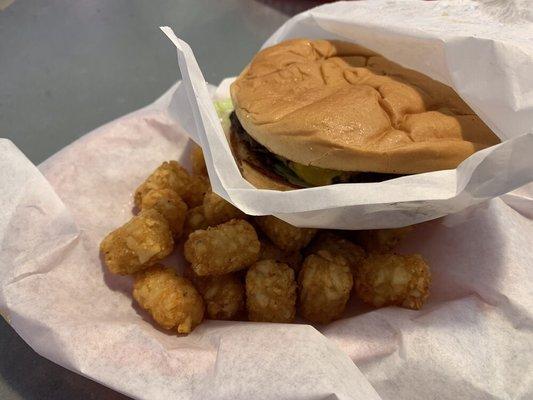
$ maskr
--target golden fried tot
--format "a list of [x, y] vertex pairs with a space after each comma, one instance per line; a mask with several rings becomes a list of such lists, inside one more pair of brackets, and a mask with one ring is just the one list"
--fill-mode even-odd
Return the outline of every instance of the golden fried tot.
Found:
[[184, 234], [185, 239], [193, 232], [197, 230], [201, 230], [205, 229], [209, 226], [206, 220], [204, 215], [203, 206], [198, 206], [188, 210], [185, 217], [184, 230], [183, 228]]
[[308, 244], [316, 234], [317, 230], [308, 228], [299, 228], [291, 225], [273, 216], [263, 216], [261, 217], [256, 217], [255, 220], [258, 226], [275, 245], [281, 249], [290, 252], [300, 250]]
[[368, 256], [361, 264], [355, 278], [355, 289], [358, 296], [365, 302], [376, 307], [381, 307], [389, 305], [396, 305], [412, 309], [420, 309], [429, 295], [430, 274], [429, 267], [419, 254], [408, 255], [380, 254], [375, 253]]
[[357, 270], [358, 265], [361, 263], [365, 256], [365, 252], [363, 248], [348, 240], [338, 235], [331, 232], [320, 232], [315, 238], [311, 246], [307, 250], [308, 253], [317, 253], [321, 251], [328, 251], [330, 254], [344, 257], [353, 272]]
[[234, 319], [244, 308], [244, 301], [245, 295], [244, 290], [244, 286], [238, 276], [234, 274], [229, 274], [218, 276], [210, 276], [200, 277], [191, 272], [192, 280], [198, 290], [202, 296], [206, 305], [206, 309], [208, 318], [218, 320], [227, 320]]
[[220, 224], [236, 218], [246, 218], [245, 214], [230, 203], [212, 191], [208, 191], [205, 195], [203, 202], [204, 213], [207, 223], [211, 226], [219, 225]]
[[187, 210], [187, 206], [177, 193], [169, 189], [154, 189], [146, 193], [141, 200], [141, 210], [154, 209], [161, 213], [165, 219], [166, 219], [175, 238], [181, 237], [182, 232]]
[[105, 263], [111, 272], [123, 275], [132, 274], [154, 264], [168, 255], [172, 252], [174, 244], [170, 227], [167, 221], [155, 208], [142, 211], [123, 226], [108, 234], [103, 240], [100, 247]]
[[190, 183], [190, 178], [188, 173], [176, 160], [162, 163], [136, 190], [134, 196], [135, 205], [141, 209], [142, 199], [149, 191], [156, 189], [168, 189], [172, 190], [182, 197]]
[[193, 143], [193, 147], [190, 154], [190, 158], [192, 167], [193, 174], [198, 175], [208, 176], [207, 170], [204, 157], [203, 152], [201, 147]]
[[274, 260], [286, 264], [290, 267], [296, 272], [300, 270], [302, 259], [302, 254], [298, 251], [287, 252], [279, 248], [272, 243], [268, 239], [262, 238], [260, 240], [261, 244], [261, 248], [259, 258], [259, 260]]
[[354, 231], [355, 240], [363, 246], [367, 252], [374, 253], [388, 253], [395, 249], [404, 238], [408, 234], [414, 229], [413, 226], [409, 226], [401, 228], [368, 230], [358, 231]]
[[158, 324], [165, 329], [176, 329], [178, 333], [188, 333], [201, 323], [204, 313], [204, 304], [202, 298], [191, 282], [187, 279], [177, 275], [173, 269], [164, 267], [160, 265], [157, 265], [138, 273], [135, 278], [133, 293], [134, 298], [142, 308], [147, 310]]
[[296, 305], [296, 284], [293, 270], [285, 264], [270, 260], [261, 260], [256, 263], [247, 271], [246, 278], [246, 304], [250, 321], [274, 322], [291, 322], [295, 319]]
[[184, 252], [185, 258], [191, 263], [191, 267], [198, 276], [212, 275], [221, 275], [245, 268], [254, 263], [259, 258], [260, 244], [256, 232], [252, 225], [245, 221], [234, 219], [215, 227], [211, 227], [206, 230], [198, 230], [190, 234], [184, 246]]
[[298, 278], [299, 284], [299, 309], [302, 317], [314, 323], [324, 324], [340, 318], [345, 308], [350, 296], [350, 292], [353, 286], [353, 276], [348, 263], [343, 256], [336, 256], [327, 251], [323, 250], [315, 254], [309, 255], [304, 261]]
[[209, 181], [205, 176], [197, 175], [192, 175], [188, 185], [185, 189], [182, 195], [183, 199], [187, 204], [191, 208], [202, 205], [206, 192], [210, 189], [210, 185]]

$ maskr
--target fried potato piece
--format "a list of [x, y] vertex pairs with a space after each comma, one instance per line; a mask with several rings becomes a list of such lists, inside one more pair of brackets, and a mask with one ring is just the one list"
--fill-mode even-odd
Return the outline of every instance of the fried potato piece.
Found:
[[274, 244], [281, 249], [289, 252], [299, 250], [307, 245], [313, 238], [317, 231], [316, 229], [304, 228], [299, 228], [291, 225], [273, 216], [263, 216], [261, 217], [256, 217], [255, 220], [257, 224], [261, 229]]
[[313, 323], [325, 324], [341, 317], [344, 311], [350, 296], [350, 292], [353, 286], [353, 276], [348, 263], [344, 256], [336, 256], [325, 250], [321, 250], [316, 254], [309, 255], [304, 261], [299, 276], [299, 309], [302, 316]]
[[190, 158], [192, 167], [193, 174], [197, 175], [208, 176], [207, 170], [203, 153], [202, 149], [199, 145], [194, 144], [190, 154]]
[[209, 226], [215, 226], [236, 218], [246, 218], [246, 215], [241, 211], [230, 203], [212, 191], [208, 191], [205, 195], [203, 202], [204, 214], [207, 222]]
[[252, 225], [243, 220], [234, 219], [215, 227], [211, 227], [206, 230], [197, 230], [190, 235], [184, 246], [184, 251], [185, 258], [191, 263], [191, 267], [198, 276], [212, 275], [221, 275], [245, 268], [252, 264], [258, 259], [260, 248], [260, 244], [256, 232]]
[[111, 272], [123, 275], [132, 274], [154, 264], [168, 255], [172, 252], [174, 244], [171, 231], [168, 222], [155, 208], [142, 211], [123, 226], [108, 234], [103, 240], [100, 247], [105, 263]]
[[182, 233], [187, 210], [187, 206], [177, 193], [169, 189], [154, 189], [146, 193], [141, 200], [141, 210], [154, 209], [161, 213], [165, 219], [166, 219], [175, 238], [180, 237]]
[[314, 239], [312, 244], [307, 250], [309, 254], [316, 253], [322, 251], [326, 251], [335, 256], [343, 256], [354, 274], [358, 266], [361, 263], [365, 256], [365, 252], [363, 248], [348, 240], [338, 235], [331, 232], [320, 232], [316, 238]]
[[281, 263], [271, 260], [261, 260], [256, 263], [247, 271], [246, 278], [246, 294], [247, 298], [246, 303], [248, 312], [248, 316], [251, 321], [276, 322], [291, 322], [295, 319], [296, 305], [296, 284], [294, 276], [294, 272], [287, 264]]
[[141, 208], [142, 198], [150, 191], [156, 189], [168, 189], [172, 190], [182, 197], [190, 183], [190, 178], [188, 173], [176, 160], [162, 163], [136, 190], [134, 196], [135, 207]]
[[206, 220], [204, 215], [203, 206], [197, 206], [187, 211], [185, 218], [184, 229], [183, 227], [184, 235], [183, 235], [186, 239], [193, 232], [197, 230], [201, 230], [205, 229], [209, 226]]
[[185, 189], [182, 195], [183, 199], [191, 209], [192, 208], [203, 204], [205, 193], [210, 190], [210, 183], [208, 179], [204, 176], [198, 175], [192, 175], [188, 185]]
[[190, 281], [182, 276], [178, 276], [173, 269], [164, 267], [160, 265], [156, 265], [136, 275], [133, 292], [133, 296], [142, 308], [147, 310], [158, 324], [166, 329], [175, 329], [180, 333], [189, 333], [202, 321], [204, 314], [204, 303], [201, 296]]
[[277, 247], [267, 239], [261, 238], [260, 240], [261, 244], [261, 248], [259, 258], [259, 260], [274, 260], [286, 264], [290, 267], [296, 272], [300, 269], [302, 260], [302, 256], [299, 251], [287, 252]]
[[428, 265], [419, 254], [407, 255], [385, 254], [370, 254], [368, 258], [361, 263], [355, 278], [355, 287], [357, 295], [365, 302], [376, 307], [391, 305], [396, 305], [412, 309], [420, 309], [429, 295], [430, 273]]
[[206, 309], [208, 318], [218, 320], [229, 320], [235, 318], [244, 308], [244, 286], [238, 276], [234, 274], [229, 274], [217, 276], [206, 276], [202, 277], [198, 276], [189, 268], [189, 276], [202, 296], [206, 305]]
[[356, 241], [362, 245], [367, 252], [376, 253], [385, 253], [390, 252], [403, 240], [405, 236], [413, 230], [413, 225], [401, 228], [354, 231]]

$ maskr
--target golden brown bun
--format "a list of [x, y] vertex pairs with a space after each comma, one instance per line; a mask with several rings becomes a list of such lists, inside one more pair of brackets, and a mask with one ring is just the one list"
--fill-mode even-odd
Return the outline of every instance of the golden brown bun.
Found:
[[353, 44], [337, 41], [297, 39], [284, 42], [259, 52], [231, 86], [231, 94], [237, 116], [247, 133], [272, 152], [298, 163], [337, 170], [408, 174], [453, 168], [474, 152], [498, 143], [499, 139], [451, 88], [415, 71], [404, 68], [368, 50]]
[[259, 189], [265, 189], [283, 191], [293, 190], [297, 188], [287, 183], [281, 179], [275, 179], [269, 175], [265, 174], [265, 171], [260, 169], [255, 166], [244, 160], [240, 160], [241, 174], [242, 172], [243, 177], [255, 187]]

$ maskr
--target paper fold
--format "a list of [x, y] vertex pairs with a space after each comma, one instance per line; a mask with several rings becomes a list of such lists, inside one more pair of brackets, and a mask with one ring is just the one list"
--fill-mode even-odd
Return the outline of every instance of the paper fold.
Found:
[[[190, 108], [178, 111], [171, 105], [170, 112], [184, 118], [187, 111], [193, 115], [194, 125], [190, 125], [193, 137], [203, 147], [214, 190], [247, 213], [254, 215], [275, 215], [295, 225], [342, 229], [363, 229], [397, 227], [418, 223], [456, 212], [519, 187], [533, 180], [533, 160], [526, 155], [533, 153], [533, 99], [526, 88], [533, 87], [533, 76], [526, 71], [533, 70], [533, 47], [528, 41], [511, 39], [527, 32], [518, 16], [500, 27], [500, 14], [490, 14], [480, 3], [470, 2], [344, 2], [321, 6], [296, 16], [281, 27], [264, 45], [268, 46], [294, 37], [334, 38], [356, 42], [379, 52], [393, 60], [425, 73], [452, 86], [502, 140], [501, 144], [478, 152], [463, 162], [457, 169], [413, 175], [378, 183], [343, 184], [286, 192], [255, 189], [241, 176], [215, 112], [205, 81], [191, 49], [167, 27], [161, 28], [177, 47], [179, 65], [184, 78], [181, 104], [188, 103]], [[486, 29], [489, 22], [500, 29]]]

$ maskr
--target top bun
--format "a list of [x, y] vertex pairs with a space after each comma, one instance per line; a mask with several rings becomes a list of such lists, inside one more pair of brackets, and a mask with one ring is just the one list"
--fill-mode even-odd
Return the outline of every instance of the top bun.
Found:
[[336, 170], [407, 174], [454, 168], [474, 152], [498, 143], [499, 139], [456, 93], [453, 89], [422, 74], [402, 67], [375, 53], [357, 45], [339, 41], [298, 39], [283, 42], [259, 52], [231, 86], [231, 95], [237, 117], [248, 134], [272, 152], [298, 163]]

